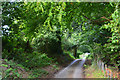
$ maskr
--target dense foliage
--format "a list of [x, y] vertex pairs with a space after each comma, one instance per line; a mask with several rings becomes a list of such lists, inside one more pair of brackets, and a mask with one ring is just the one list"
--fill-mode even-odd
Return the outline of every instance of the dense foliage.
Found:
[[113, 3], [109, 2], [103, 3], [95, 3], [87, 2], [89, 3], [79, 2], [32, 2], [34, 3], [29, 2], [27, 3], [23, 2], [19, 3], [15, 2], [7, 2], [2, 4], [3, 8], [2, 12], [3, 20], [2, 18], [3, 31], [3, 35], [2, 39], [3, 43], [3, 55], [2, 53], [3, 58], [6, 58], [10, 60], [13, 59], [27, 67], [31, 68], [36, 67], [42, 67], [48, 65], [53, 61], [55, 61], [51, 58], [61, 58], [55, 56], [67, 55], [65, 54], [72, 56], [72, 58], [78, 58], [80, 54], [82, 54], [86, 52], [90, 52], [95, 60], [98, 58], [109, 64], [114, 64], [115, 68], [120, 68], [120, 16], [120, 3]]

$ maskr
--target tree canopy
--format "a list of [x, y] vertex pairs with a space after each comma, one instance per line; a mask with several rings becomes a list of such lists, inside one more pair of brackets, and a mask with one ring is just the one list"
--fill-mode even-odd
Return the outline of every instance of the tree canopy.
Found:
[[[89, 2], [26, 2], [28, 3], [23, 2], [17, 3], [19, 2], [6, 2], [1, 5], [3, 6], [2, 13], [3, 37], [2, 35], [3, 43], [3, 58], [14, 59], [20, 62], [21, 60], [25, 62], [25, 63], [27, 67], [28, 58], [31, 58], [32, 54], [34, 57], [36, 53], [38, 56], [40, 52], [41, 54], [45, 53], [49, 56], [54, 55], [62, 55], [67, 51], [73, 49], [75, 45], [77, 50], [83, 53], [87, 51], [91, 53], [92, 53], [94, 59], [99, 58], [103, 60], [104, 62], [113, 64], [117, 67], [119, 68], [120, 66], [120, 13], [120, 3], [106, 2], [95, 3]], [[72, 52], [68, 54], [72, 56]], [[21, 57], [25, 58], [24, 61]], [[80, 54], [78, 53], [74, 53], [78, 55]]]

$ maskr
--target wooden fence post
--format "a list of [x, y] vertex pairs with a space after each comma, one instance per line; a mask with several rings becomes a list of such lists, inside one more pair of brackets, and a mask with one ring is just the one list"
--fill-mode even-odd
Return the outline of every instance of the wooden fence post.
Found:
[[104, 75], [104, 79], [105, 77], [105, 69], [103, 61], [102, 64], [102, 71]]
[[[100, 60], [97, 60], [97, 64], [100, 70], [102, 70], [103, 75], [104, 73], [104, 79], [105, 77], [110, 78], [110, 80], [113, 78], [117, 77], [116, 76], [116, 73], [112, 72], [112, 70], [108, 68], [109, 67], [105, 64], [103, 64], [105, 63]], [[118, 80], [120, 80], [120, 70], [117, 74]]]
[[118, 71], [117, 76], [118, 80], [120, 80], [120, 71]]
[[107, 78], [107, 65], [105, 63], [105, 69], [106, 75], [105, 75]]

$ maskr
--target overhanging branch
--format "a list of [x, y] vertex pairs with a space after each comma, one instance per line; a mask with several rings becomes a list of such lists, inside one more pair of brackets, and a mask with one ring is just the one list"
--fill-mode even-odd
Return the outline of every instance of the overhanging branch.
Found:
[[[92, 22], [90, 23], [101, 23], [109, 21], [111, 21], [111, 20], [105, 17], [104, 16], [99, 19], [95, 20], [93, 20], [84, 15], [81, 15]], [[100, 21], [102, 20], [100, 19], [106, 19], [104, 20]]]

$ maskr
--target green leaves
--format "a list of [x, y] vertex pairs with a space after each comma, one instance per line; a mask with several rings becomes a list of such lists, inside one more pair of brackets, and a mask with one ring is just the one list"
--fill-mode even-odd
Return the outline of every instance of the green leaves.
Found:
[[9, 72], [13, 70], [14, 69], [10, 68], [8, 69], [4, 72], [9, 73], [11, 73]]
[[118, 40], [112, 40], [112, 43], [118, 43], [120, 41]]
[[0, 66], [7, 67], [8, 67], [8, 65], [3, 64]]
[[[22, 64], [27, 67], [32, 67], [37, 66], [37, 67], [49, 65], [51, 62], [48, 61], [53, 60], [47, 57], [47, 55], [41, 53], [50, 53], [50, 55], [52, 55], [58, 53], [60, 49], [62, 43], [62, 48], [67, 50], [68, 48], [73, 46], [74, 45], [82, 46], [87, 45], [87, 47], [85, 46], [84, 50], [93, 52], [95, 55], [99, 55], [103, 58], [106, 58], [107, 55], [113, 55], [108, 59], [111, 59], [116, 60], [120, 49], [119, 44], [120, 46], [120, 17], [119, 19], [120, 13], [119, 7], [118, 5], [119, 3], [89, 3], [73, 2], [75, 3], [67, 2], [35, 2], [33, 3], [30, 2], [26, 3], [4, 3], [3, 8], [3, 26], [8, 24], [9, 28], [9, 33], [5, 32], [5, 29], [3, 29], [4, 33], [3, 39], [4, 55], [3, 53], [4, 58], [6, 57], [13, 58], [19, 62], [23, 61], [22, 62]], [[116, 53], [117, 57], [116, 57], [112, 54]], [[34, 51], [39, 51], [35, 54]], [[86, 48], [91, 48], [90, 50]], [[8, 66], [4, 65], [2, 65], [6, 67]], [[14, 65], [16, 64], [12, 64], [10, 65]], [[32, 48], [31, 46], [32, 43]], [[29, 45], [29, 50], [28, 48]]]
[[104, 25], [103, 28], [108, 29], [109, 29], [109, 30], [111, 33], [111, 35], [108, 39], [108, 43], [106, 43], [104, 47], [106, 48], [104, 49], [108, 54], [103, 54], [106, 55], [110, 54], [108, 55], [112, 56], [108, 59], [112, 60], [110, 61], [116, 64], [117, 67], [119, 63], [120, 62], [117, 62], [119, 58], [117, 57], [119, 57], [120, 45], [119, 47], [120, 43], [120, 36], [119, 38], [120, 34], [120, 28], [119, 30], [120, 26], [119, 28], [120, 22], [119, 24], [120, 18], [117, 16], [120, 16], [119, 12], [120, 14], [120, 12], [118, 7], [117, 7], [119, 3], [115, 4], [110, 4], [114, 7], [116, 7], [116, 8], [113, 14], [111, 15], [112, 19], [110, 22], [110, 23]]

